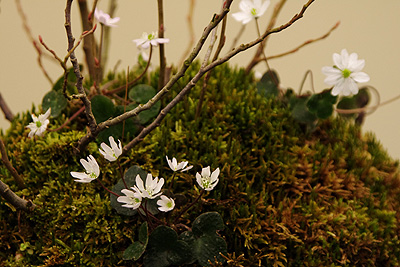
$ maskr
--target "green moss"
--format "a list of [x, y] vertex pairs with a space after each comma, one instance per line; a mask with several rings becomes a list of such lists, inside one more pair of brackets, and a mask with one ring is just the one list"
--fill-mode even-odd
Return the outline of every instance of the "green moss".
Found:
[[[263, 98], [258, 94], [252, 77], [239, 70], [223, 65], [214, 70], [208, 84], [202, 111], [199, 118], [194, 118], [202, 84], [202, 80], [184, 100], [174, 108], [157, 128], [126, 156], [122, 160], [123, 167], [127, 168], [136, 164], [155, 175], [169, 178], [170, 172], [165, 161], [165, 155], [187, 160], [195, 166], [194, 171], [182, 174], [175, 184], [174, 192], [183, 192], [188, 199], [194, 199], [198, 193], [194, 186], [194, 174], [204, 166], [221, 169], [220, 181], [216, 188], [203, 197], [200, 205], [196, 205], [182, 218], [182, 222], [191, 222], [202, 212], [219, 211], [228, 227], [221, 233], [227, 242], [231, 264], [273, 266], [395, 266], [400, 264], [399, 216], [400, 188], [398, 164], [389, 157], [372, 134], [363, 134], [358, 126], [339, 118], [333, 118], [320, 122], [313, 133], [305, 133], [302, 128], [292, 117], [286, 101], [274, 98]], [[92, 143], [84, 155], [73, 155], [73, 146], [85, 133], [83, 116], [63, 130], [46, 134], [44, 138], [28, 139], [26, 126], [30, 120], [30, 112], [19, 116], [5, 135], [9, 156], [14, 165], [25, 179], [28, 189], [18, 191], [7, 171], [0, 165], [0, 176], [19, 194], [33, 200], [39, 208], [31, 214], [12, 212], [4, 201], [0, 199], [0, 258], [5, 259], [0, 266], [123, 266], [122, 253], [136, 237], [137, 229], [141, 222], [140, 218], [119, 215], [110, 207], [109, 196], [97, 183], [81, 184], [75, 183], [69, 173], [80, 170], [79, 158], [92, 154], [98, 159], [102, 173], [101, 180], [110, 188], [120, 178], [116, 166], [100, 158], [97, 143]], [[190, 69], [163, 101], [163, 106], [192, 78], [196, 70]], [[56, 129], [77, 107], [70, 106], [63, 117], [52, 121], [51, 128]], [[33, 254], [20, 250], [20, 245], [30, 243]], [[20, 264], [14, 259], [16, 252], [23, 254]], [[156, 73], [151, 79], [155, 85]]]

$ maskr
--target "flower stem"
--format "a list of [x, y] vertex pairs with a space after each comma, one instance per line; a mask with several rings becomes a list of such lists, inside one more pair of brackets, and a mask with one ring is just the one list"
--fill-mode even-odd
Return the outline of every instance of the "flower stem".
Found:
[[110, 190], [106, 187], [104, 185], [99, 179], [96, 179], [105, 190], [111, 194], [112, 194], [117, 197], [119, 197], [121, 196], [116, 193]]
[[128, 189], [127, 183], [126, 182], [124, 178], [123, 171], [121, 166], [120, 161], [121, 160], [117, 159], [117, 162], [121, 177], [123, 182], [126, 189]]
[[173, 223], [173, 224], [177, 224], [176, 223], [180, 217], [192, 207], [193, 207], [196, 202], [198, 202], [198, 201], [201, 197], [204, 194], [205, 190], [202, 190], [198, 197], [190, 204], [185, 207], [179, 214], [175, 219]]
[[[159, 46], [160, 67], [159, 72], [159, 79], [158, 88], [160, 91], [163, 86], [164, 88], [165, 80], [165, 72], [166, 64], [165, 49], [164, 44], [161, 43]], [[163, 4], [163, 0], [158, 0], [158, 22], [159, 26], [158, 35], [159, 38], [164, 38], [164, 17]]]

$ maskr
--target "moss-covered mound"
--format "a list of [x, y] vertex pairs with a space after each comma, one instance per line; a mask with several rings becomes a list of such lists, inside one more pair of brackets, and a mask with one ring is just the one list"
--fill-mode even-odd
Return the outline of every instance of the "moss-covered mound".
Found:
[[[170, 178], [171, 174], [165, 160], [165, 156], [188, 160], [195, 168], [180, 175], [172, 190], [176, 193], [183, 193], [189, 202], [198, 196], [194, 178], [195, 172], [208, 165], [221, 169], [220, 180], [216, 188], [202, 197], [200, 203], [192, 208], [179, 222], [188, 225], [200, 214], [207, 211], [218, 211], [222, 216], [227, 228], [220, 233], [228, 245], [227, 266], [398, 266], [400, 262], [399, 218], [400, 186], [398, 163], [390, 158], [371, 134], [363, 135], [359, 127], [339, 118], [321, 121], [313, 133], [305, 133], [302, 126], [293, 119], [287, 102], [274, 98], [265, 98], [258, 95], [254, 81], [241, 70], [234, 70], [225, 65], [214, 71], [208, 83], [204, 104], [200, 117], [194, 118], [202, 83], [198, 84], [186, 99], [175, 107], [158, 128], [121, 160], [125, 169], [137, 164], [154, 175]], [[98, 144], [92, 143], [83, 155], [74, 155], [72, 148], [85, 133], [82, 117], [66, 128], [56, 132], [48, 132], [43, 138], [27, 139], [28, 130], [24, 128], [30, 121], [30, 112], [19, 116], [4, 137], [10, 159], [17, 170], [25, 179], [27, 189], [19, 191], [5, 167], [0, 164], [0, 178], [18, 194], [32, 200], [39, 207], [31, 214], [16, 211], [0, 198], [0, 266], [141, 266], [141, 261], [129, 262], [121, 260], [123, 252], [137, 237], [137, 230], [142, 221], [140, 217], [120, 215], [110, 207], [110, 195], [96, 183], [82, 184], [74, 182], [69, 171], [82, 171], [78, 160], [92, 153], [98, 160], [102, 170], [101, 181], [111, 188], [120, 177], [116, 165], [106, 162], [98, 152]], [[72, 106], [61, 118], [51, 120], [51, 128], [56, 128], [74, 111]], [[170, 93], [166, 103], [191, 78], [188, 73]]]

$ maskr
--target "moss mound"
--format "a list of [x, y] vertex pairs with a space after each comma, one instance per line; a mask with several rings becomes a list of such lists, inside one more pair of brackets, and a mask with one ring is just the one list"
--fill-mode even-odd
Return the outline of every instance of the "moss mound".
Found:
[[[362, 134], [361, 129], [350, 122], [335, 117], [319, 123], [314, 133], [305, 133], [292, 116], [286, 102], [273, 98], [265, 98], [258, 95], [253, 78], [224, 64], [214, 71], [208, 83], [203, 109], [199, 118], [194, 118], [202, 83], [198, 84], [184, 101], [177, 105], [157, 129], [121, 160], [125, 169], [135, 164], [152, 173], [164, 177], [170, 177], [164, 155], [190, 161], [195, 171], [184, 173], [174, 186], [174, 192], [184, 194], [190, 201], [199, 194], [194, 186], [194, 173], [204, 166], [221, 169], [220, 182], [214, 190], [202, 197], [201, 202], [184, 215], [181, 222], [189, 225], [201, 212], [218, 211], [223, 218], [227, 228], [220, 233], [228, 244], [227, 266], [328, 266], [396, 266], [400, 264], [399, 216], [400, 188], [398, 164], [389, 157], [372, 134]], [[98, 154], [98, 144], [92, 142], [85, 155], [74, 156], [72, 146], [86, 133], [81, 123], [76, 122], [67, 129], [47, 133], [44, 138], [27, 139], [28, 130], [23, 127], [31, 120], [29, 111], [16, 119], [4, 137], [10, 159], [27, 184], [27, 188], [19, 192], [6, 168], [0, 165], [0, 177], [18, 194], [32, 200], [38, 207], [32, 214], [20, 213], [0, 198], [0, 266], [140, 266], [140, 262], [125, 262], [121, 260], [123, 252], [136, 237], [138, 227], [142, 222], [138, 216], [129, 217], [117, 214], [110, 206], [109, 195], [97, 184], [77, 184], [68, 172], [80, 170], [79, 159], [92, 154], [98, 159], [102, 173], [100, 178], [106, 186], [112, 187], [120, 177], [116, 166], [107, 162]], [[190, 71], [170, 93], [172, 98], [191, 76]], [[62, 117], [51, 121], [51, 128], [57, 128], [66, 118]], [[63, 116], [70, 115], [72, 108]]]

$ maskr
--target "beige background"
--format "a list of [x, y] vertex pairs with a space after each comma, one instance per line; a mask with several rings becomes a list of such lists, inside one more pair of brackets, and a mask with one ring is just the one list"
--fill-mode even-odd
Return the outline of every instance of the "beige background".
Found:
[[[399, 40], [400, 14], [400, 0], [316, 0], [308, 10], [303, 18], [290, 28], [281, 33], [271, 36], [266, 51], [268, 55], [284, 52], [293, 48], [307, 40], [316, 38], [327, 32], [337, 21], [341, 21], [341, 26], [326, 39], [310, 45], [291, 55], [270, 61], [270, 65], [279, 72], [282, 83], [297, 90], [306, 71], [312, 69], [316, 91], [320, 91], [327, 87], [323, 82], [324, 76], [321, 72], [321, 68], [326, 65], [332, 65], [332, 53], [339, 53], [343, 47], [350, 52], [357, 52], [359, 57], [366, 60], [365, 70], [371, 77], [369, 84], [377, 88], [383, 101], [387, 100], [399, 94], [400, 58]], [[36, 61], [36, 53], [23, 30], [21, 20], [16, 10], [15, 1], [3, 0], [0, 4], [0, 91], [15, 114], [31, 107], [32, 103], [39, 104], [43, 96], [51, 87], [38, 68]], [[135, 64], [138, 50], [131, 40], [140, 37], [143, 31], [153, 32], [157, 27], [156, 0], [123, 0], [118, 2], [117, 14], [121, 19], [119, 26], [112, 31], [112, 42], [108, 67], [112, 68], [120, 59], [119, 71]], [[47, 44], [55, 50], [61, 58], [66, 50], [66, 40], [64, 26], [64, 16], [65, 0], [21, 0], [34, 36], [41, 35]], [[168, 62], [177, 64], [188, 44], [188, 29], [185, 21], [190, 0], [165, 0], [166, 36], [172, 40], [166, 47]], [[368, 117], [363, 131], [373, 131], [394, 158], [400, 158], [400, 144], [397, 140], [400, 135], [400, 127], [398, 121], [400, 110], [400, 100], [382, 107]], [[197, 39], [214, 13], [220, 10], [220, 0], [197, 0], [196, 9], [193, 18]], [[306, 0], [288, 0], [277, 24], [284, 23], [300, 10]], [[227, 50], [242, 25], [230, 18], [228, 25]], [[254, 53], [253, 49], [236, 57], [231, 63], [240, 66], [246, 66]], [[45, 60], [46, 68], [55, 81], [62, 73], [61, 68], [55, 63]], [[252, 41], [256, 36], [254, 23], [248, 23], [246, 32], [239, 41], [244, 42]], [[76, 37], [81, 33], [77, 4], [74, 2], [73, 31]], [[268, 19], [277, 0], [272, 0], [271, 6], [266, 14], [260, 19], [261, 29], [265, 29]], [[6, 130], [9, 123], [0, 115], [0, 128]], [[235, 0], [232, 6], [232, 12], [238, 12], [239, 1]], [[106, 9], [108, 1], [99, 0], [100, 9]], [[265, 65], [259, 64], [256, 70], [265, 71]], [[82, 59], [82, 51], [78, 50], [78, 56]], [[157, 65], [157, 59], [153, 58], [153, 65]], [[310, 87], [307, 81], [306, 89]]]

